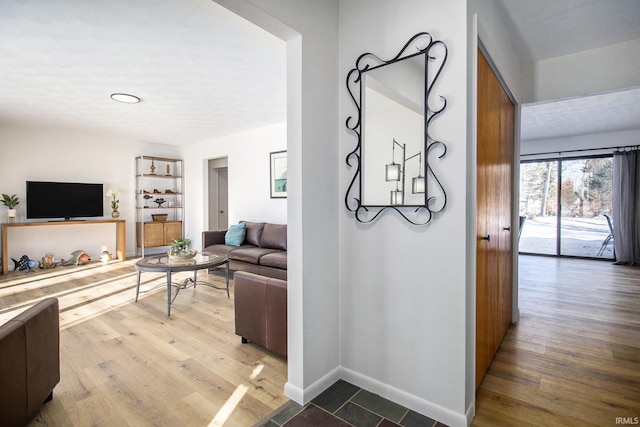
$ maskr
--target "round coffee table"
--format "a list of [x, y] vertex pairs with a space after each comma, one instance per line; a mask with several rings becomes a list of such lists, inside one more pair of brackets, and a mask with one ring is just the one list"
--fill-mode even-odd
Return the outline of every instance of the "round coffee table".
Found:
[[[230, 297], [229, 292], [229, 262], [228, 257], [205, 253], [198, 253], [195, 257], [187, 260], [175, 261], [171, 260], [166, 254], [149, 256], [141, 259], [136, 262], [135, 266], [137, 270], [136, 303], [138, 300], [139, 294], [152, 291], [165, 284], [158, 285], [146, 291], [140, 291], [140, 279], [142, 271], [155, 272], [162, 272], [166, 273], [167, 304], [167, 316], [170, 316], [171, 305], [177, 296], [180, 290], [192, 285], [195, 289], [197, 283], [221, 290], [226, 290], [228, 299]], [[208, 282], [197, 280], [197, 271], [226, 265], [226, 288], [216, 286]], [[193, 278], [187, 278], [181, 283], [172, 282], [172, 272], [193, 271]], [[172, 296], [172, 287], [176, 288], [175, 294]]]

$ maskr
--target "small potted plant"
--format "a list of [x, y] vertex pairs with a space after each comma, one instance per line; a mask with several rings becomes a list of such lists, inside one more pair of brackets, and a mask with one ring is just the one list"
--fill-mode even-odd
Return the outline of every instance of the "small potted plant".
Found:
[[168, 254], [171, 260], [178, 261], [183, 260], [187, 260], [195, 257], [198, 252], [197, 250], [191, 250], [191, 240], [183, 237], [184, 238], [174, 240], [171, 245], [171, 249]]
[[119, 201], [117, 198], [118, 194], [119, 196], [119, 191], [116, 189], [109, 189], [106, 196], [112, 199], [111, 204], [112, 214], [112, 218], [119, 218], [119, 213], [118, 209], [119, 205]]
[[19, 204], [19, 199], [16, 194], [10, 196], [3, 193], [2, 196], [2, 203], [8, 207], [7, 216], [8, 222], [15, 222], [16, 215], [16, 211], [15, 207]]

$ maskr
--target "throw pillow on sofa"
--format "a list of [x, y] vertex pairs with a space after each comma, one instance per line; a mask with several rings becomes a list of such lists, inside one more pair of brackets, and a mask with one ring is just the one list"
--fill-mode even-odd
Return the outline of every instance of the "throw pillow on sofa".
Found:
[[225, 244], [229, 246], [239, 246], [243, 244], [245, 238], [246, 230], [246, 223], [239, 223], [241, 224], [231, 225], [225, 234]]

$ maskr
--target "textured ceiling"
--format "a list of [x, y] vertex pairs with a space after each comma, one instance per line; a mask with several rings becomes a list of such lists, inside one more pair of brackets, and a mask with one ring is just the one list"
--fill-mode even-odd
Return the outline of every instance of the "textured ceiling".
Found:
[[[0, 123], [15, 121], [68, 126], [114, 133], [133, 140], [169, 144], [181, 144], [202, 141], [223, 135], [286, 121], [286, 56], [284, 43], [210, 0], [31, 0], [1, 0], [0, 14]], [[108, 97], [115, 92], [130, 93], [142, 98], [142, 103], [133, 105], [118, 103]]]
[[527, 53], [532, 62], [602, 47], [631, 40], [640, 39], [640, 0], [497, 0], [513, 25], [514, 36], [512, 39], [519, 49]]
[[[54, 124], [113, 133], [133, 140], [170, 144], [185, 144], [286, 121], [286, 56], [284, 43], [210, 0], [1, 0], [0, 13], [0, 124], [14, 121], [46, 125]], [[640, 37], [640, 0], [498, 0], [511, 24], [515, 45], [537, 60], [599, 47]], [[633, 102], [637, 105], [637, 98], [623, 99], [624, 92], [593, 97], [584, 104], [577, 99], [523, 106], [523, 139], [538, 139], [570, 134], [612, 130], [611, 125], [628, 127], [632, 122], [640, 123], [640, 116], [624, 116], [637, 113], [637, 108], [617, 108]], [[142, 97], [142, 103], [134, 105], [117, 103], [108, 98], [112, 92], [126, 92]], [[596, 127], [609, 123], [608, 129]]]

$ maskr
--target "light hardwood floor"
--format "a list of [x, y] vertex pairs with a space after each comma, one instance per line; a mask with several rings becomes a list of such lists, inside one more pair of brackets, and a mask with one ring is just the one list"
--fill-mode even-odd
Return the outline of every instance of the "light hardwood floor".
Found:
[[[224, 292], [204, 287], [181, 291], [172, 310], [172, 317], [167, 319], [165, 293], [162, 289], [144, 295], [138, 303], [134, 303], [135, 281], [134, 259], [105, 266], [64, 267], [33, 273], [15, 273], [0, 277], [0, 323], [44, 297], [57, 296], [61, 304], [61, 331], [62, 379], [51, 400], [30, 426], [196, 426], [219, 425], [229, 414], [224, 426], [250, 426], [288, 400], [282, 394], [286, 376], [286, 361], [252, 345], [242, 345], [233, 332], [233, 299], [227, 299]], [[640, 416], [640, 269], [612, 265], [606, 262], [521, 256], [520, 267], [520, 323], [511, 327], [477, 394], [475, 426], [616, 426], [616, 417], [629, 418]], [[145, 286], [163, 281], [163, 276], [143, 272]], [[211, 274], [208, 279], [223, 280]]]
[[619, 426], [625, 421], [637, 424], [640, 416], [640, 268], [615, 266], [608, 262], [526, 256], [520, 256], [519, 304], [521, 313], [520, 322], [510, 328], [488, 372], [477, 393], [475, 426]]
[[[164, 288], [145, 294], [135, 303], [135, 259], [103, 266], [98, 264], [82, 267], [63, 267], [31, 273], [16, 272], [0, 278], [0, 324], [42, 298], [53, 295], [59, 298], [61, 311], [61, 381], [54, 391], [54, 399], [46, 405], [30, 426], [198, 426], [219, 425], [244, 427], [252, 425], [286, 402], [283, 392], [287, 374], [286, 360], [267, 352], [252, 344], [243, 344], [234, 331], [233, 292], [228, 300], [225, 292], [204, 286], [181, 290], [172, 308], [170, 318], [166, 316], [166, 293]], [[164, 275], [144, 272], [142, 276], [143, 288], [148, 288], [157, 283], [163, 283]], [[200, 272], [199, 279], [223, 283], [223, 275]]]

